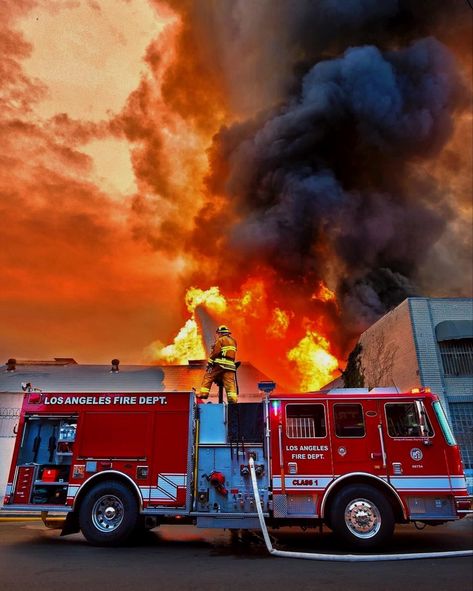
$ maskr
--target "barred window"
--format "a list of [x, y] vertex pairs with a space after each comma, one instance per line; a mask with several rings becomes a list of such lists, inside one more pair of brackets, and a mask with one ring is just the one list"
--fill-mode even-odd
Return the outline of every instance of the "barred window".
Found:
[[473, 338], [464, 338], [466, 339], [449, 340], [441, 341], [438, 343], [445, 375], [450, 376], [464, 376], [473, 375]]
[[290, 438], [318, 438], [326, 436], [325, 411], [324, 405], [320, 404], [289, 404], [286, 408], [286, 435]]
[[459, 444], [465, 469], [469, 470], [473, 470], [473, 408], [471, 402], [459, 403], [450, 402], [449, 406], [453, 430]]

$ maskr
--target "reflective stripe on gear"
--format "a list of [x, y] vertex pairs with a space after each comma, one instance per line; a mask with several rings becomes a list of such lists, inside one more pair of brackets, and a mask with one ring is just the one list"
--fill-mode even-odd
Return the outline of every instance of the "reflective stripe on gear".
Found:
[[238, 401], [238, 397], [236, 392], [227, 392], [227, 397], [228, 403], [237, 403]]
[[221, 350], [222, 350], [223, 355], [225, 356], [228, 351], [236, 351], [237, 350], [235, 346], [228, 345], [230, 346], [222, 346]]
[[224, 358], [218, 358], [214, 360], [214, 364], [215, 363], [219, 365], [223, 368], [227, 370], [234, 371], [236, 371], [235, 363], [233, 360]]
[[227, 394], [227, 399], [229, 403], [233, 403], [237, 402], [238, 394], [237, 396], [236, 369], [230, 370], [219, 365], [215, 364], [211, 370], [204, 373], [198, 398], [207, 398], [211, 387], [213, 383], [219, 384], [223, 384], [225, 390]]

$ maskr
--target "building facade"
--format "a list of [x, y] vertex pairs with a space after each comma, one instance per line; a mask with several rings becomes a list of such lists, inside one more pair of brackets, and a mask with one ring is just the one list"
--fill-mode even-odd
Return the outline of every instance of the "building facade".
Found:
[[473, 488], [473, 298], [425, 298], [417, 297], [407, 299], [366, 330], [360, 337], [359, 368], [365, 387], [394, 386], [403, 392], [418, 386], [430, 387], [432, 391], [438, 394], [448, 414], [454, 431], [461, 448], [470, 490]]

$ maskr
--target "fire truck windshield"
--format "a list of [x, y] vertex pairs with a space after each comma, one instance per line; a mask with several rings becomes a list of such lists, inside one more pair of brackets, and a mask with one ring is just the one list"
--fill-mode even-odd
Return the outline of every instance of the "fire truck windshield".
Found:
[[434, 410], [440, 425], [446, 441], [448, 445], [456, 445], [456, 441], [442, 406], [439, 401], [434, 401], [433, 406]]

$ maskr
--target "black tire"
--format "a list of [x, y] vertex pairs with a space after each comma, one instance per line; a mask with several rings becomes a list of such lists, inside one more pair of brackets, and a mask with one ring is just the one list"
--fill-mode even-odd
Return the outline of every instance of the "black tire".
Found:
[[86, 493], [79, 511], [79, 525], [82, 532], [89, 543], [99, 546], [117, 546], [127, 541], [136, 529], [139, 518], [138, 504], [135, 495], [126, 485], [118, 481], [110, 480], [99, 483]]
[[359, 485], [348, 485], [336, 494], [330, 509], [330, 521], [333, 531], [337, 538], [352, 549], [365, 550], [383, 546], [393, 535], [395, 521], [392, 506], [384, 494], [370, 485], [361, 484]]

